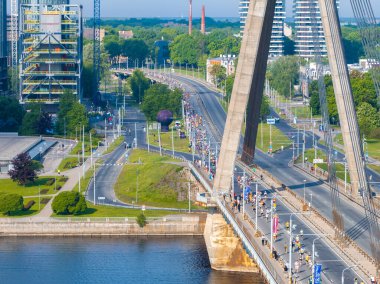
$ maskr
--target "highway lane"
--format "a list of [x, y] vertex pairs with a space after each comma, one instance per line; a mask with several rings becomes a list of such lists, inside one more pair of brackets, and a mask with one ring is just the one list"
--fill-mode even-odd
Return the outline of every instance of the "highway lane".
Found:
[[[270, 156], [260, 151], [256, 151], [255, 159], [255, 163], [264, 169], [268, 171], [274, 176], [285, 184], [300, 196], [303, 196], [304, 189], [304, 185], [303, 181], [306, 180], [306, 199], [312, 199], [309, 194], [313, 194], [312, 206], [319, 209], [320, 214], [332, 221], [331, 200], [330, 189], [320, 181], [307, 174], [287, 165], [292, 158], [292, 149], [288, 149]], [[341, 201], [342, 214], [345, 221], [345, 229], [348, 235], [358, 243], [367, 253], [371, 254], [369, 240], [368, 230], [368, 225], [365, 221], [364, 209], [345, 198], [342, 196]], [[209, 115], [213, 119], [212, 124], [218, 129], [219, 133], [223, 133], [226, 115], [218, 100], [218, 94], [209, 90], [204, 85], [189, 79], [178, 77], [178, 79], [188, 84], [195, 90], [200, 93]], [[291, 126], [282, 125], [282, 129], [286, 128], [287, 132], [296, 132]], [[283, 120], [279, 125], [284, 124]]]
[[[321, 240], [317, 245], [317, 254], [316, 261], [322, 264], [323, 268], [323, 275], [324, 281], [335, 283], [340, 281], [341, 271], [348, 266], [340, 257], [325, 241]], [[290, 235], [285, 230], [284, 225], [285, 221], [289, 220], [289, 217], [292, 212], [281, 200], [278, 200], [278, 210], [275, 212], [280, 215], [280, 227], [278, 240], [274, 242], [274, 247], [285, 263], [288, 263], [289, 253], [286, 253], [284, 249], [285, 243], [288, 247]], [[305, 251], [311, 255], [312, 247], [312, 243], [316, 236], [311, 229], [304, 224], [297, 216], [294, 216], [293, 221], [294, 234], [293, 239], [298, 233], [302, 229], [305, 236], [302, 241]], [[208, 117], [206, 113], [212, 106], [209, 101], [204, 97], [207, 92], [202, 92], [200, 95], [205, 106], [204, 108], [199, 106], [198, 93], [194, 94], [192, 99], [193, 107], [197, 113], [202, 115], [203, 118]], [[265, 217], [259, 217], [258, 220], [260, 230], [269, 241], [270, 239], [270, 221], [267, 221]], [[304, 283], [308, 281], [311, 274], [311, 270], [303, 260], [298, 279]], [[235, 192], [239, 195], [242, 193], [242, 189], [238, 186], [237, 175], [243, 176], [242, 168], [236, 167], [235, 171], [234, 188]], [[211, 139], [219, 140], [220, 136], [216, 130], [210, 132], [213, 129], [214, 123], [204, 119], [205, 126], [213, 137]], [[252, 220], [255, 220], [255, 214], [254, 205], [248, 204], [245, 205], [246, 213], [250, 216]], [[259, 183], [259, 192], [267, 191], [270, 197], [272, 192], [267, 189], [263, 183]], [[347, 279], [353, 279], [357, 276], [352, 271], [348, 271], [346, 275]], [[295, 260], [299, 258], [299, 254], [297, 249], [293, 255], [292, 261], [293, 269]], [[268, 200], [265, 208], [270, 209]]]

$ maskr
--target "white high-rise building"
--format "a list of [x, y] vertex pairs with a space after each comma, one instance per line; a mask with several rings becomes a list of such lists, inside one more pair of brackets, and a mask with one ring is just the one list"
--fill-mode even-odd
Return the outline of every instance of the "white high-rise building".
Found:
[[[269, 57], [273, 57], [282, 56], [284, 52], [284, 32], [285, 10], [285, 0], [277, 0], [276, 3], [274, 19], [273, 23], [271, 40], [270, 44]], [[241, 30], [241, 34], [243, 33], [246, 19], [248, 11], [249, 5], [250, 0], [240, 0], [239, 10], [240, 16]]]
[[[294, 0], [293, 5], [293, 10], [295, 26], [295, 50], [298, 55], [305, 58], [310, 58], [314, 57], [317, 52], [322, 56], [326, 56], [327, 54], [326, 46], [319, 8], [318, 0]], [[337, 0], [337, 5], [339, 5], [339, 0]]]

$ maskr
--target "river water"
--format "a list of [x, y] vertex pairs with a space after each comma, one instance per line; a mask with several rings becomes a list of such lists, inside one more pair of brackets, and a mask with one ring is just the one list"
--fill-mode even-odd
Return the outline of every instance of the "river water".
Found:
[[109, 283], [113, 284], [122, 283], [214, 283], [222, 284], [237, 283], [263, 283], [262, 279], [256, 274], [232, 273], [213, 271], [210, 267], [207, 252], [203, 238], [197, 237], [158, 238], [154, 237], [142, 238], [127, 237], [109, 238], [41, 238], [24, 237], [20, 238], [0, 238], [0, 284], [19, 283], [59, 284], [64, 283]]

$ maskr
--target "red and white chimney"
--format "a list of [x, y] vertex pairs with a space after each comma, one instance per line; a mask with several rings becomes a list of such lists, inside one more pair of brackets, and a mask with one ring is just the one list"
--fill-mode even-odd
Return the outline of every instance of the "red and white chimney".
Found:
[[205, 7], [206, 6], [202, 5], [202, 10], [201, 25], [201, 33], [204, 34], [206, 33], [206, 29], [205, 16]]
[[192, 0], [189, 0], [189, 35], [192, 35]]

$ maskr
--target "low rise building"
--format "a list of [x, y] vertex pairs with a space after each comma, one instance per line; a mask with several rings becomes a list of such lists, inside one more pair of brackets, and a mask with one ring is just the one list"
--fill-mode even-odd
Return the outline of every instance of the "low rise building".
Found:
[[214, 65], [218, 65], [223, 66], [226, 70], [226, 74], [227, 76], [231, 75], [235, 73], [235, 60], [237, 59], [235, 55], [220, 55], [220, 57], [208, 59], [207, 60], [206, 68], [207, 70], [206, 78], [208, 82], [213, 84], [214, 83], [214, 79], [211, 73], [212, 68]]
[[134, 34], [132, 30], [124, 31], [125, 30], [117, 32], [119, 33], [119, 39], [123, 39], [125, 40], [133, 38]]

